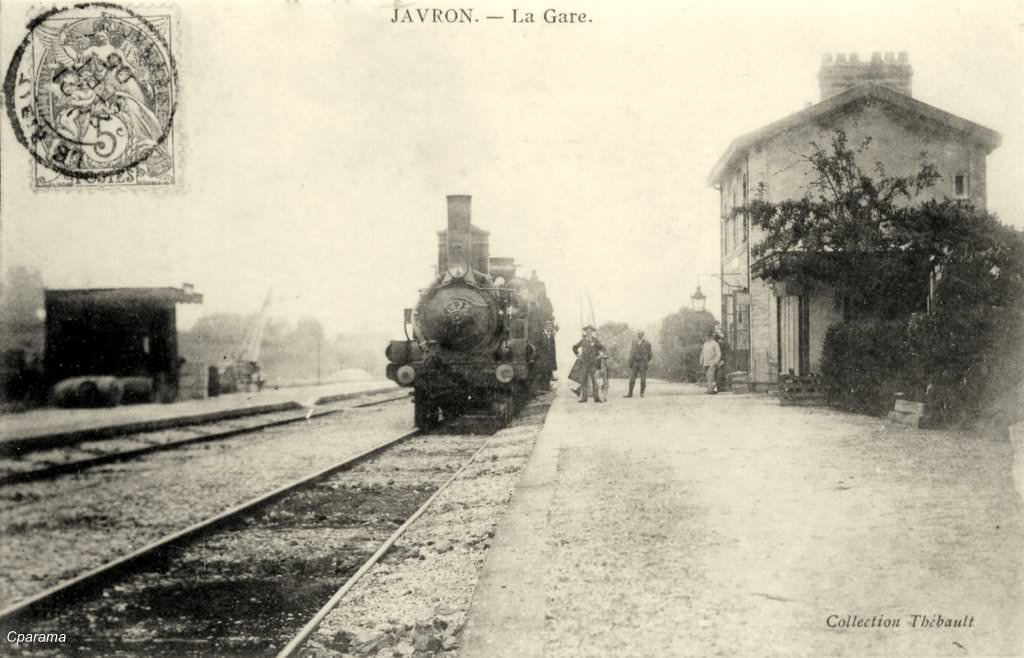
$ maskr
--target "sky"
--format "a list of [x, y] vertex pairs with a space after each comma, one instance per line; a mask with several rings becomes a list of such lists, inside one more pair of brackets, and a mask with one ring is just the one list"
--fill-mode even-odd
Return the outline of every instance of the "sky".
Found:
[[[415, 305], [419, 289], [429, 284], [436, 259], [436, 231], [446, 227], [446, 194], [471, 194], [474, 223], [490, 231], [491, 256], [510, 256], [546, 281], [562, 328], [578, 330], [581, 298], [589, 295], [598, 322], [617, 321], [645, 327], [685, 305], [699, 283], [716, 311], [718, 256], [718, 199], [706, 176], [733, 138], [819, 101], [816, 75], [824, 52], [908, 51], [914, 71], [914, 97], [1002, 133], [1004, 143], [988, 159], [988, 207], [1008, 223], [1024, 228], [1024, 6], [1021, 1], [833, 2], [573, 2], [558, 9], [587, 12], [592, 23], [549, 26], [538, 19], [546, 5], [517, 0], [454, 4], [418, 1], [409, 7], [472, 7], [478, 15], [534, 11], [539, 23], [391, 24], [392, 4], [384, 0], [161, 3], [149, 11], [174, 14], [172, 43], [180, 82], [174, 137], [180, 182], [167, 189], [32, 190], [30, 160], [4, 116], [0, 124], [0, 253], [3, 269], [20, 264], [40, 269], [48, 287], [176, 286], [189, 281], [205, 296], [203, 307], [181, 307], [182, 325], [211, 312], [255, 313], [273, 290], [273, 316], [319, 318], [329, 332], [382, 331], [401, 336], [403, 308]], [[5, 70], [32, 14], [29, 4], [5, 1], [0, 11], [0, 60]], [[147, 3], [133, 1], [132, 8], [146, 15]]]

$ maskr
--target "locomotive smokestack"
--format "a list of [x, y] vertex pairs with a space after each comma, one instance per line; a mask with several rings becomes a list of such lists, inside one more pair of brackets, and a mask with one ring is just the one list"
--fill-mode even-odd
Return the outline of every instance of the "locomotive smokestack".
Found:
[[447, 199], [448, 207], [448, 228], [447, 232], [448, 250], [447, 267], [448, 273], [455, 277], [465, 276], [471, 272], [472, 243], [471, 226], [471, 195], [448, 195]]
[[448, 211], [448, 227], [449, 231], [464, 231], [468, 232], [471, 224], [471, 201], [472, 197], [469, 195], [447, 195]]

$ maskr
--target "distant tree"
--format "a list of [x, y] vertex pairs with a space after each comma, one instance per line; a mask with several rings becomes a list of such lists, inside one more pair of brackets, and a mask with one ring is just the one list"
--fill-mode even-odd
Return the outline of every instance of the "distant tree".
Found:
[[44, 290], [42, 276], [38, 270], [17, 266], [8, 270], [6, 280], [0, 280], [0, 401], [32, 405], [42, 403], [45, 397], [45, 388], [42, 384], [41, 360], [44, 347], [45, 324], [41, 311], [44, 307]]
[[230, 313], [215, 313], [200, 317], [190, 329], [178, 333], [179, 353], [189, 361], [216, 365], [230, 361], [239, 350], [247, 327], [258, 317], [254, 314], [246, 315]]
[[610, 377], [625, 377], [629, 376], [628, 361], [631, 341], [634, 335], [628, 324], [619, 322], [605, 322], [598, 327], [598, 336], [609, 355], [609, 360], [608, 364]]
[[296, 325], [278, 338], [271, 342], [265, 342], [264, 349], [263, 368], [268, 378], [289, 381], [314, 381], [319, 377], [321, 381], [328, 375], [338, 369], [340, 361], [332, 343], [326, 339], [324, 330], [319, 320], [309, 317], [299, 319]]
[[[268, 321], [264, 331], [259, 360], [262, 375], [272, 382], [315, 381], [319, 370], [322, 378], [339, 368], [340, 359], [332, 343], [325, 338], [322, 325], [316, 318], [302, 318], [294, 326], [284, 320], [273, 318]], [[217, 313], [201, 317], [192, 328], [179, 334], [179, 352], [188, 360], [215, 365], [231, 362], [237, 355], [247, 332], [259, 318], [257, 314], [244, 315], [228, 313]]]
[[332, 342], [340, 360], [340, 368], [361, 370], [378, 377], [384, 377], [387, 361], [384, 355], [384, 349], [391, 337], [385, 333], [371, 333], [346, 333], [335, 336]]
[[15, 266], [8, 270], [5, 281], [0, 282], [0, 350], [20, 350], [28, 354], [41, 352], [43, 347], [44, 322], [41, 312], [44, 307], [44, 284], [41, 274], [38, 270], [21, 266]]
[[708, 331], [714, 329], [717, 323], [713, 315], [706, 311], [697, 311], [684, 307], [677, 312], [663, 319], [658, 339], [658, 354], [652, 368], [652, 375], [675, 381], [697, 381], [700, 375], [699, 356], [704, 334]]

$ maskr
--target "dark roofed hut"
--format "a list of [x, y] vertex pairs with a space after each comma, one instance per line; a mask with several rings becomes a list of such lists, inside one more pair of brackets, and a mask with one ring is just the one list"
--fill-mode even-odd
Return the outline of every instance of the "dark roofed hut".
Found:
[[177, 383], [179, 366], [176, 324], [176, 303], [202, 303], [202, 295], [194, 292], [189, 284], [180, 288], [120, 288], [45, 290], [46, 330], [44, 365], [47, 382], [51, 386], [65, 379], [84, 376], [150, 377], [156, 389], [172, 387]]

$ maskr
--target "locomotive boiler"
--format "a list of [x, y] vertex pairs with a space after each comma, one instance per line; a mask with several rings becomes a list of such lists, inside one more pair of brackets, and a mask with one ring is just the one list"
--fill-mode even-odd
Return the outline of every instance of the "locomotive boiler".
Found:
[[552, 321], [552, 308], [543, 283], [534, 274], [528, 279], [517, 277], [513, 258], [492, 258], [489, 254], [489, 233], [471, 223], [471, 197], [467, 195], [447, 196], [448, 228], [439, 232], [437, 275], [429, 287], [421, 291], [416, 309], [405, 309], [405, 340], [391, 341], [386, 351], [389, 362], [387, 376], [401, 385], [414, 390], [415, 422], [420, 429], [430, 429], [442, 420], [466, 414], [484, 418], [499, 426], [507, 424], [533, 391], [534, 382], [543, 382], [546, 389], [551, 373], [538, 358], [539, 341], [546, 321]]

